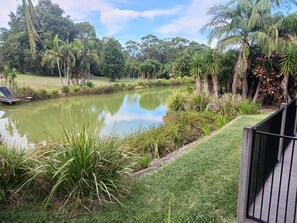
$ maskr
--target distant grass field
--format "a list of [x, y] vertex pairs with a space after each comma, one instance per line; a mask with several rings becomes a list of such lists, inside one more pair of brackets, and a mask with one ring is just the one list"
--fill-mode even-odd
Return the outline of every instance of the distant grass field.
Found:
[[[61, 88], [61, 83], [59, 77], [35, 75], [27, 74], [19, 74], [16, 79], [17, 83], [19, 87], [29, 87], [37, 89], [56, 89]], [[108, 78], [104, 77], [92, 77], [91, 80], [94, 84], [95, 86], [110, 85], [117, 83], [129, 83], [137, 81], [137, 79], [117, 79], [116, 82], [110, 82]]]

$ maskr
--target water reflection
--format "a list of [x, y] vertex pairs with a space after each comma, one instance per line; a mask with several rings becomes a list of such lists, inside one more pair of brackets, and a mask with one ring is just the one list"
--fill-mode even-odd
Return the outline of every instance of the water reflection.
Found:
[[37, 143], [42, 143], [48, 141], [55, 141], [60, 140], [63, 135], [63, 127], [68, 130], [75, 128], [80, 128], [85, 125], [92, 130], [97, 128], [100, 135], [109, 135], [113, 130], [118, 134], [128, 134], [142, 127], [148, 127], [154, 125], [158, 125], [162, 123], [162, 119], [166, 112], [165, 102], [167, 98], [177, 88], [165, 89], [151, 89], [135, 93], [127, 92], [122, 92], [114, 94], [74, 97], [36, 102], [13, 106], [0, 105], [0, 135], [6, 143], [20, 147], [32, 147]]

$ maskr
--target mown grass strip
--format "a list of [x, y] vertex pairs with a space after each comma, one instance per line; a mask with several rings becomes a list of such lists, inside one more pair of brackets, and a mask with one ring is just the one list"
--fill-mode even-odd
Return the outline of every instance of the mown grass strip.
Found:
[[82, 222], [165, 222], [168, 218], [168, 208], [170, 205], [170, 222], [235, 222], [237, 201], [242, 135], [242, 128], [246, 125], [251, 124], [253, 125], [262, 120], [267, 115], [257, 115], [255, 116], [244, 116], [235, 121], [229, 126], [202, 143], [189, 152], [175, 161], [156, 172], [146, 175], [138, 180], [134, 188], [130, 194], [120, 200], [123, 206], [116, 203], [104, 207], [100, 207], [99, 210], [89, 215], [73, 219], [66, 215], [60, 216], [50, 212], [40, 212], [37, 206], [35, 209], [32, 204], [0, 211], [0, 221], [9, 222], [22, 222], [26, 221], [35, 222], [48, 222], [61, 221], [66, 222], [71, 221]]

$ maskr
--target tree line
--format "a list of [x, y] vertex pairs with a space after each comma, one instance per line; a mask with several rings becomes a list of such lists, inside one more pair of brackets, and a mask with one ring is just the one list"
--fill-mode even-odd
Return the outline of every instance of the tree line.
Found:
[[[214, 39], [218, 40], [217, 48], [213, 49], [208, 46], [181, 37], [161, 39], [154, 35], [150, 34], [141, 38], [138, 42], [132, 40], [128, 41], [122, 46], [118, 40], [109, 37], [97, 38], [94, 27], [87, 22], [73, 23], [69, 16], [64, 16], [64, 11], [57, 4], [53, 4], [50, 0], [40, 0], [35, 7], [29, 5], [31, 1], [27, 0], [27, 4], [19, 6], [16, 13], [10, 13], [9, 29], [1, 28], [0, 37], [0, 55], [2, 70], [5, 64], [22, 72], [29, 72], [50, 75], [59, 75], [63, 85], [74, 84], [84, 85], [89, 80], [91, 75], [106, 76], [113, 80], [123, 77], [149, 79], [191, 76], [196, 78], [196, 92], [207, 94], [212, 93], [216, 96], [224, 92], [240, 93], [245, 98], [250, 98], [268, 103], [273, 103], [287, 100], [295, 94], [296, 86], [295, 82], [296, 76], [297, 52], [296, 30], [297, 26], [296, 12], [285, 14], [283, 8], [289, 8], [297, 3], [293, 0], [248, 0], [242, 1], [232, 0], [223, 5], [214, 6], [209, 11], [211, 19], [205, 26], [203, 30], [208, 33], [210, 42]], [[35, 12], [30, 14], [31, 23], [36, 32], [29, 35], [30, 31], [28, 27], [27, 9], [33, 7]], [[31, 44], [32, 38], [36, 44], [35, 49]]]

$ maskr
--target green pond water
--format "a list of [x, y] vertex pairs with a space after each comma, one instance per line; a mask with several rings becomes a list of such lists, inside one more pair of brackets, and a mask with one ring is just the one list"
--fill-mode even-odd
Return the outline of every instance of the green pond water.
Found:
[[18, 105], [0, 105], [0, 132], [1, 140], [11, 146], [22, 147], [33, 147], [38, 143], [44, 143], [48, 141], [59, 141], [64, 137], [63, 127], [70, 131], [75, 128], [81, 128], [84, 126], [91, 130], [97, 129], [98, 133], [102, 136], [111, 134], [112, 132], [119, 135], [123, 135], [130, 134], [134, 131], [162, 124], [162, 119], [165, 114], [167, 109], [165, 104], [167, 97], [179, 88], [163, 88], [151, 89], [134, 92], [121, 92], [112, 94], [72, 97], [42, 101], [25, 103]]

